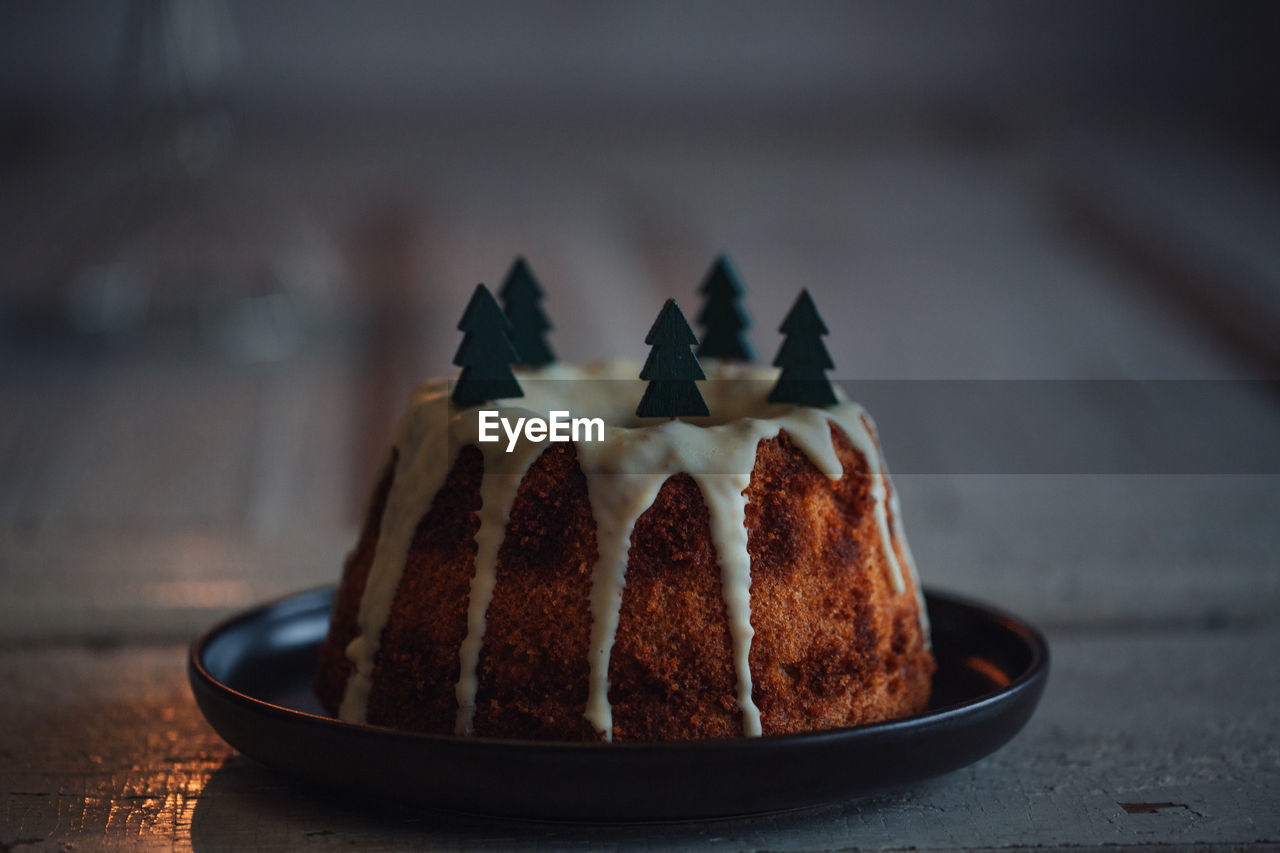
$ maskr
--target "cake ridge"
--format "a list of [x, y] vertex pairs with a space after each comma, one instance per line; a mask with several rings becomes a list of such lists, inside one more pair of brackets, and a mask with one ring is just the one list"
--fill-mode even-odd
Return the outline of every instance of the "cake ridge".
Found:
[[481, 481], [480, 526], [475, 537], [478, 546], [468, 600], [467, 631], [459, 650], [460, 674], [456, 689], [458, 708], [454, 734], [465, 736], [472, 734], [477, 691], [479, 686], [478, 671], [488, 607], [492, 599], [496, 578], [498, 556], [519, 484], [542, 449], [538, 443], [521, 441], [512, 453], [484, 452], [484, 473]]
[[[844, 472], [832, 435], [835, 425], [865, 460], [875, 518], [892, 591], [904, 592], [903, 562], [916, 594], [920, 624], [927, 642], [926, 618], [914, 562], [901, 527], [901, 516], [870, 418], [862, 408], [841, 396], [837, 405], [825, 408], [761, 404], [765, 417], [742, 417], [707, 427], [676, 420], [638, 427], [606, 426], [604, 442], [574, 442], [597, 527], [597, 563], [591, 570], [589, 672], [585, 717], [605, 740], [613, 739], [608, 673], [621, 608], [632, 530], [668, 478], [682, 472], [693, 477], [707, 507], [729, 625], [744, 735], [761, 735], [760, 712], [752, 700], [750, 566], [746, 517], [747, 496], [757, 445], [784, 432], [825, 477], [838, 481]], [[389, 618], [415, 528], [430, 507], [463, 447], [474, 445], [484, 457], [476, 557], [468, 601], [466, 634], [459, 649], [456, 735], [471, 735], [486, 614], [496, 581], [498, 553], [519, 483], [544, 448], [540, 443], [521, 439], [513, 452], [478, 441], [476, 409], [457, 409], [448, 398], [448, 381], [436, 380], [422, 387], [397, 431], [395, 471], [369, 576], [359, 602], [358, 632], [345, 651], [353, 666], [338, 711], [343, 719], [365, 722], [381, 634]], [[634, 400], [635, 366], [615, 362], [575, 367], [560, 364], [520, 372], [525, 388], [537, 388], [537, 380], [632, 379], [619, 390], [620, 399]], [[711, 363], [712, 378], [735, 379], [776, 372]], [[538, 411], [536, 389], [520, 406], [494, 402], [501, 412]]]

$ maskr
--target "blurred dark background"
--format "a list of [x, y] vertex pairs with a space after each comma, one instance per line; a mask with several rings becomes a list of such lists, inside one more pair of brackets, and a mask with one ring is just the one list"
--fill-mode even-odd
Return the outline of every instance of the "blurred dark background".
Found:
[[[4, 175], [4, 328], [56, 337], [67, 312], [80, 330], [117, 331], [192, 313], [226, 313], [228, 295], [288, 292], [290, 312], [322, 324], [371, 311], [384, 321], [456, 305], [474, 279], [494, 280], [518, 251], [562, 286], [607, 297], [562, 317], [598, 324], [613, 297], [642, 315], [636, 288], [685, 297], [717, 248], [735, 252], [772, 319], [786, 300], [802, 270], [765, 244], [840, 253], [833, 289], [904, 273], [876, 265], [910, 242], [929, 246], [940, 269], [953, 266], [941, 244], [958, 240], [966, 253], [1021, 240], [991, 219], [997, 206], [1038, 194], [1030, 214], [1054, 218], [1052, 235], [1082, 237], [1132, 282], [1156, 286], [1156, 311], [1178, 314], [1248, 375], [1276, 375], [1274, 256], [1260, 245], [1276, 223], [1277, 75], [1272, 50], [1280, 25], [1275, 4], [1154, 3], [618, 3], [268, 3], [156, 0], [136, 3], [7, 2], [0, 34], [0, 149]], [[1038, 358], [1018, 340], [993, 359], [920, 356], [905, 376], [1024, 376]], [[881, 358], [879, 342], [837, 363], [849, 375], [896, 376], [897, 355]], [[561, 323], [573, 357], [589, 357], [617, 337]], [[925, 300], [984, 299], [979, 290], [959, 282], [911, 294], [907, 314]], [[600, 239], [575, 234], [587, 222], [640, 256], [608, 265]], [[1204, 371], [1158, 358], [1135, 372], [1177, 376]], [[272, 265], [286, 255], [304, 270], [285, 283]], [[444, 344], [418, 368], [437, 374], [448, 365]], [[80, 273], [109, 267], [121, 273], [109, 281]], [[1074, 364], [1047, 373], [1078, 377]]]
[[[1045, 1], [422, 2], [305, 0], [0, 0], [0, 690], [0, 849], [140, 847], [553, 846], [562, 842], [810, 848], [1265, 844], [1277, 839], [1276, 659], [1280, 604], [1280, 3]], [[875, 415], [923, 583], [1005, 608], [1048, 632], [1055, 662], [1043, 703], [1024, 733], [992, 759], [931, 784], [817, 812], [718, 825], [579, 831], [367, 815], [290, 787], [221, 743], [199, 715], [186, 683], [184, 652], [192, 637], [229, 612], [337, 579], [395, 421], [418, 380], [452, 372], [459, 314], [478, 280], [495, 287], [520, 253], [544, 283], [551, 344], [563, 360], [645, 356], [644, 335], [667, 296], [696, 317], [698, 285], [718, 251], [729, 251], [748, 290], [752, 342], [764, 361], [778, 351], [777, 325], [802, 287], [826, 318], [835, 377]]]
[[[194, 50], [198, 63], [222, 65], [221, 92], [237, 110], [265, 121], [499, 117], [548, 121], [573, 117], [645, 114], [671, 121], [740, 116], [769, 124], [769, 116], [875, 108], [882, 112], [973, 109], [1030, 122], [1096, 118], [1133, 112], [1174, 114], [1258, 139], [1276, 139], [1274, 47], [1280, 12], [1270, 3], [1105, 2], [1025, 3], [1004, 0], [959, 4], [931, 0], [890, 3], [801, 2], [593, 3], [564, 0], [534, 4], [494, 2], [423, 4], [398, 0], [374, 2], [186, 2], [167, 4], [171, 14], [190, 17], [190, 25], [218, 30], [216, 57]], [[0, 55], [7, 140], [20, 146], [43, 131], [97, 127], [129, 117], [137, 22], [165, 3], [10, 2], [6, 3]]]
[[[926, 579], [981, 592], [998, 577], [1011, 603], [1062, 623], [1133, 615], [1087, 594], [1093, 574], [1138, 588], [1172, 562], [1194, 573], [1196, 553], [1235, 567], [1234, 581], [1209, 593], [1190, 575], [1153, 619], [1185, 620], [1188, 606], [1252, 620], [1270, 606], [1277, 533], [1258, 519], [1279, 506], [1276, 388], [1280, 368], [1280, 125], [1275, 53], [1280, 7], [1270, 3], [466, 2], [8, 2], [0, 6], [0, 391], [0, 513], [7, 573], [37, 598], [65, 587], [86, 548], [133, 581], [97, 589], [93, 613], [109, 622], [154, 592], [176, 622], [333, 576], [398, 412], [417, 380], [451, 371], [458, 315], [477, 280], [496, 286], [516, 254], [525, 254], [546, 287], [552, 346], [565, 360], [644, 355], [643, 335], [667, 295], [695, 314], [698, 284], [718, 250], [731, 253], [750, 293], [754, 344], [764, 360], [777, 352], [777, 325], [800, 287], [808, 287], [830, 324], [835, 373], [879, 417]], [[265, 548], [282, 568], [269, 578], [253, 571]], [[197, 585], [153, 591], [176, 571]], [[1038, 582], [1019, 570], [1032, 557], [1045, 562]], [[11, 614], [34, 631], [61, 621]], [[968, 390], [946, 382], [1032, 382]]]

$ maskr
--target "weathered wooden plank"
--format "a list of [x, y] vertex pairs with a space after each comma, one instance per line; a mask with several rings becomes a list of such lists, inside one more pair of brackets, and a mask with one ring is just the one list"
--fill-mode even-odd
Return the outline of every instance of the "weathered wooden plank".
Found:
[[94, 651], [75, 647], [0, 651], [0, 674], [8, 697], [0, 709], [0, 842], [29, 841], [32, 850], [57, 850], [60, 845], [218, 850], [447, 848], [582, 849], [604, 846], [651, 849], [1023, 848], [1044, 845], [1244, 845], [1280, 842], [1280, 748], [1273, 731], [1280, 705], [1280, 683], [1272, 677], [1280, 633], [1254, 631], [1053, 638], [1053, 670], [1041, 709], [1014, 743], [976, 765], [922, 785], [806, 812], [709, 823], [608, 828], [511, 823], [441, 814], [383, 813], [300, 789], [235, 755], [202, 722], [185, 686], [182, 646], [136, 647]]
[[[855, 132], [851, 126], [822, 127], [820, 133], [733, 134], [733, 129], [697, 127], [688, 134], [635, 136], [633, 127], [620, 123], [528, 130], [514, 153], [506, 135], [471, 126], [446, 136], [428, 133], [360, 140], [337, 153], [310, 143], [311, 175], [281, 163], [323, 220], [333, 220], [349, 187], [364, 185], [365, 208], [404, 208], [419, 219], [417, 310], [424, 334], [422, 372], [437, 373], [449, 368], [457, 309], [476, 280], [494, 281], [518, 251], [547, 271], [550, 310], [564, 354], [579, 359], [606, 353], [633, 353], [626, 328], [610, 326], [639, 313], [636, 288], [688, 299], [715, 251], [727, 248], [737, 259], [750, 289], [759, 351], [770, 359], [778, 343], [775, 326], [799, 287], [810, 287], [840, 328], [829, 341], [842, 377], [1021, 377], [1200, 378], [1240, 376], [1239, 366], [1158, 301], [1125, 288], [1126, 272], [1089, 253], [1063, 231], [1047, 190], [1063, 177], [1056, 145], [1025, 135], [996, 150], [960, 146], [945, 138]], [[272, 160], [297, 153], [268, 149], [242, 168], [272, 184]], [[423, 168], [423, 161], [450, 163], [448, 170]]]
[[1276, 329], [1280, 324], [1280, 253], [1274, 236], [1280, 228], [1280, 184], [1271, 166], [1254, 151], [1217, 132], [1170, 132], [1169, 126], [1132, 118], [1105, 128], [1077, 127], [1060, 139], [1065, 174], [1058, 189], [1085, 242], [1125, 270], [1124, 282], [1149, 288], [1149, 301], [1179, 312], [1202, 334], [1213, 335], [1254, 375], [1274, 376], [1280, 363]]
[[223, 531], [191, 531], [142, 535], [125, 532], [92, 532], [40, 534], [0, 532], [0, 644], [36, 645], [51, 640], [85, 640], [114, 643], [132, 640], [187, 640], [225, 614], [297, 590], [337, 581], [344, 556], [355, 540], [355, 530], [337, 526], [327, 531], [260, 540]]
[[1020, 476], [900, 477], [904, 518], [925, 582], [964, 591], [1046, 625], [1090, 629], [1128, 629], [1176, 625], [1276, 624], [1280, 605], [1280, 535], [1273, 521], [1280, 513], [1280, 477], [1274, 476]]
[[644, 358], [644, 336], [666, 297], [692, 293], [698, 279], [675, 283], [653, 278], [633, 240], [631, 211], [604, 187], [577, 174], [558, 181], [549, 175], [504, 174], [501, 166], [486, 170], [486, 180], [498, 184], [488, 194], [480, 187], [442, 189], [460, 198], [438, 225], [446, 250], [439, 253], [440, 270], [433, 273], [450, 309], [425, 317], [427, 338], [439, 338], [426, 362], [438, 375], [448, 372], [457, 343], [456, 320], [472, 286], [481, 280], [496, 288], [516, 254], [525, 256], [548, 292], [544, 306], [553, 325], [549, 340], [561, 361], [582, 362], [611, 357]]
[[48, 487], [48, 468], [55, 453], [73, 427], [71, 420], [50, 411], [51, 389], [76, 381], [81, 373], [80, 365], [68, 364], [36, 366], [30, 359], [16, 359], [6, 359], [0, 367], [0, 387], [4, 402], [4, 414], [0, 423], [0, 517], [10, 524], [32, 525], [39, 522], [34, 508], [43, 505]]
[[264, 536], [301, 523], [329, 525], [348, 521], [343, 503], [352, 475], [343, 448], [349, 446], [355, 381], [349, 365], [331, 348], [281, 363], [245, 365], [194, 356], [170, 359], [116, 354], [97, 361], [53, 354], [19, 357], [0, 374], [0, 393], [6, 400], [4, 426], [0, 428], [0, 520], [28, 528], [51, 526], [66, 530], [111, 526], [135, 530], [187, 528], [242, 528]]
[[[522, 251], [570, 273], [552, 279], [586, 298], [584, 319], [628, 317], [638, 276], [660, 294], [690, 294], [714, 251], [727, 248], [737, 256], [752, 290], [763, 355], [773, 355], [776, 324], [798, 287], [809, 286], [852, 340], [832, 340], [838, 366], [848, 377], [1037, 376], [1238, 376], [1239, 368], [1159, 300], [1122, 288], [1134, 275], [1084, 251], [1062, 233], [1048, 190], [1063, 182], [1105, 188], [1104, 203], [1141, 204], [1160, 240], [1188, 245], [1266, 282], [1275, 257], [1266, 238], [1277, 215], [1274, 183], [1214, 148], [1161, 127], [1160, 147], [1115, 128], [1091, 126], [1085, 148], [1071, 136], [1076, 156], [1064, 161], [1060, 142], [1015, 134], [996, 150], [962, 145], [950, 138], [834, 123], [805, 128], [758, 128], [750, 133], [709, 123], [637, 135], [635, 125], [617, 120], [573, 126], [522, 126], [517, 149], [507, 134], [477, 122], [446, 134], [396, 125], [381, 135], [368, 128], [345, 140], [325, 135], [254, 139], [227, 176], [247, 187], [246, 208], [260, 196], [302, 203], [319, 222], [351, 232], [353, 196], [368, 210], [399, 207], [418, 217], [423, 239], [413, 250], [425, 334], [452, 337], [458, 299], [475, 281], [499, 276], [512, 254]], [[22, 181], [12, 208], [69, 193], [61, 167]], [[607, 248], [616, 235], [626, 235], [646, 264], [639, 270]], [[436, 373], [447, 367], [451, 347], [427, 345], [422, 371]], [[111, 172], [119, 160], [86, 151], [82, 172]], [[573, 357], [596, 355], [599, 348], [566, 341], [563, 348]], [[626, 333], [600, 338], [615, 353]], [[565, 338], [577, 327], [567, 314], [558, 331]], [[357, 274], [351, 290], [359, 293], [369, 282]]]
[[798, 288], [809, 287], [834, 328], [828, 342], [841, 378], [1199, 378], [1239, 376], [1237, 367], [1168, 312], [1122, 287], [1117, 270], [1079, 250], [1048, 211], [1040, 182], [1048, 181], [1056, 168], [1032, 140], [1022, 139], [998, 153], [961, 150], [919, 139], [869, 140], [769, 139], [718, 147], [712, 139], [686, 149], [641, 153], [618, 164], [637, 199], [637, 241], [652, 247], [652, 222], [670, 216], [684, 236], [676, 245], [688, 279], [699, 274], [716, 248], [731, 249], [752, 292], [750, 303], [757, 320], [756, 342], [764, 358], [771, 358], [778, 345], [775, 328]]
[[121, 524], [135, 526], [143, 520], [166, 524], [230, 523], [237, 520], [244, 497], [256, 408], [253, 384], [232, 370], [199, 363], [177, 365], [128, 359], [101, 363], [83, 362], [74, 370], [42, 371], [38, 360], [30, 365], [37, 381], [46, 380], [35, 411], [24, 413], [25, 434], [15, 450], [35, 456], [34, 489], [7, 500], [9, 516], [30, 524]]
[[[1178, 626], [1275, 624], [1280, 607], [1280, 527], [1280, 476], [979, 476], [898, 475], [904, 520], [925, 584], [966, 593], [1041, 624], [1061, 628], [1121, 630]], [[310, 586], [337, 582], [343, 556], [356, 537], [353, 524], [288, 528], [273, 536], [223, 529], [141, 533], [95, 529], [0, 532], [0, 641], [14, 643], [85, 637], [121, 641], [136, 637], [186, 639], [223, 613]]]
[[323, 531], [353, 525], [361, 518], [367, 489], [372, 489], [372, 475], [362, 470], [351, 448], [358, 446], [357, 427], [361, 424], [362, 384], [346, 349], [316, 352], [262, 370], [256, 382], [258, 418], [254, 426], [245, 501], [240, 513], [245, 531], [253, 540], [286, 537], [300, 529]]

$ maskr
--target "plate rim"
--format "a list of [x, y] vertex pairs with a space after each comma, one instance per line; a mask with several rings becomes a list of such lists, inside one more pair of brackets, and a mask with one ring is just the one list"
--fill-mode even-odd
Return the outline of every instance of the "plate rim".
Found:
[[1050, 668], [1050, 652], [1047, 639], [1039, 629], [1006, 611], [961, 594], [943, 591], [926, 584], [923, 589], [925, 601], [936, 600], [980, 612], [1020, 637], [1031, 654], [1025, 669], [1007, 684], [975, 698], [897, 719], [816, 731], [751, 737], [738, 736], [682, 741], [565, 741], [483, 737], [460, 738], [448, 735], [411, 731], [365, 723], [356, 723], [281, 705], [241, 692], [213, 675], [203, 661], [205, 651], [219, 636], [242, 623], [250, 621], [287, 604], [299, 605], [311, 597], [332, 596], [337, 585], [325, 584], [276, 597], [224, 617], [199, 634], [190, 645], [187, 657], [189, 680], [194, 691], [197, 684], [256, 713], [290, 721], [330, 727], [340, 731], [450, 748], [469, 747], [479, 751], [496, 749], [554, 754], [603, 752], [682, 753], [716, 753], [727, 749], [767, 751], [792, 745], [815, 745], [831, 740], [897, 735], [911, 729], [963, 715], [978, 714], [1029, 690], [1042, 690]]

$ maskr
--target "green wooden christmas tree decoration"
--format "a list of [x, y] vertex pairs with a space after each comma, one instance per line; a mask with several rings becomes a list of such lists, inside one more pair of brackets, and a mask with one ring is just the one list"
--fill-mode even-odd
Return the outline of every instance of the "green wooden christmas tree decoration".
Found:
[[457, 327], [465, 334], [452, 362], [463, 369], [452, 394], [452, 401], [461, 406], [471, 406], [489, 400], [524, 396], [522, 391], [509, 366], [519, 357], [509, 337], [509, 322], [486, 285], [478, 284]]
[[768, 399], [771, 402], [818, 406], [832, 405], [838, 402], [825, 372], [834, 365], [821, 337], [829, 333], [806, 289], [802, 290], [779, 329], [786, 337], [772, 364], [783, 369]]
[[511, 325], [510, 338], [519, 355], [518, 363], [533, 366], [542, 366], [555, 361], [555, 357], [544, 336], [552, 327], [540, 305], [545, 294], [524, 258], [517, 257], [506, 277], [500, 292], [505, 313]]
[[636, 413], [638, 417], [693, 417], [709, 415], [709, 410], [696, 384], [697, 380], [706, 379], [696, 356], [691, 349], [698, 341], [674, 299], [668, 299], [644, 341], [652, 348], [639, 377], [649, 382]]
[[741, 301], [746, 292], [726, 255], [720, 254], [716, 259], [699, 289], [705, 300], [696, 321], [703, 329], [701, 343], [697, 351], [698, 357], [755, 362], [755, 353], [744, 335], [751, 324], [750, 317]]

